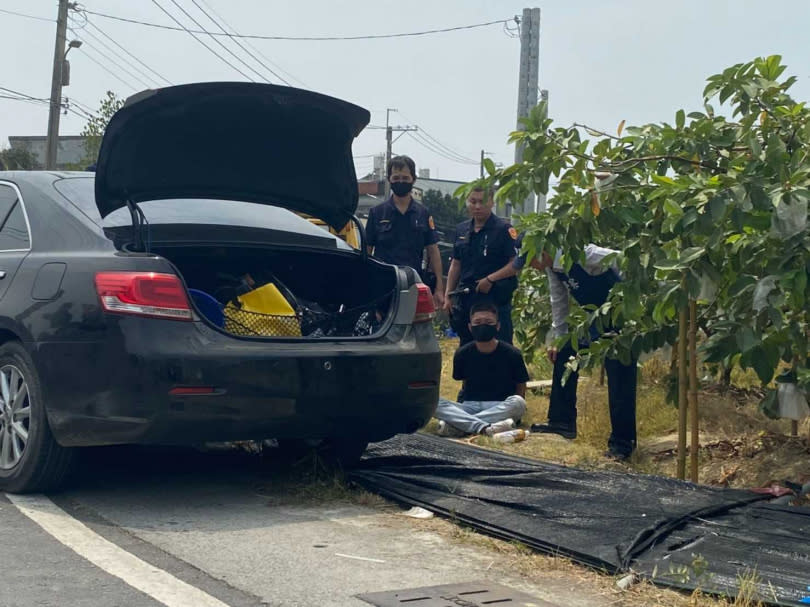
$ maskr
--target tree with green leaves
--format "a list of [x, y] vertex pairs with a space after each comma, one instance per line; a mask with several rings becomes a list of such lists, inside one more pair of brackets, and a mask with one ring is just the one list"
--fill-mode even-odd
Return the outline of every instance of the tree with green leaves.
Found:
[[28, 150], [23, 148], [7, 148], [0, 151], [0, 166], [4, 166], [6, 170], [37, 170], [42, 168], [34, 154]]
[[[546, 213], [523, 215], [519, 226], [527, 233], [523, 246], [530, 256], [561, 250], [565, 267], [582, 261], [587, 242], [603, 243], [622, 252], [616, 260], [624, 277], [603, 306], [573, 312], [568, 337], [575, 348], [592, 325], [620, 327], [620, 331], [589, 344], [572, 364], [582, 369], [600, 365], [607, 356], [625, 361], [666, 344], [678, 344], [680, 371], [676, 383], [683, 412], [688, 390], [693, 420], [693, 440], [697, 432], [697, 359], [754, 369], [768, 393], [762, 406], [772, 412], [778, 396], [772, 386], [774, 378], [795, 382], [800, 390], [810, 390], [810, 361], [808, 357], [808, 273], [810, 269], [810, 233], [807, 228], [807, 207], [810, 196], [810, 110], [787, 94], [796, 77], [781, 78], [785, 68], [778, 55], [737, 64], [708, 79], [700, 112], [677, 111], [674, 121], [618, 129], [615, 135], [581, 125], [553, 128], [544, 104], [535, 108], [525, 122], [525, 129], [512, 134], [511, 141], [524, 148], [523, 162], [498, 170], [487, 166], [486, 183], [499, 185], [498, 200], [522, 201], [530, 193], [548, 194], [550, 177], [559, 178]], [[709, 333], [699, 349], [695, 343], [698, 324]], [[693, 441], [693, 476], [696, 472], [696, 445]]]
[[81, 162], [81, 169], [96, 162], [104, 133], [112, 117], [124, 104], [126, 100], [119, 98], [113, 91], [107, 91], [105, 97], [101, 100], [98, 111], [90, 118], [80, 134], [85, 138], [85, 155]]

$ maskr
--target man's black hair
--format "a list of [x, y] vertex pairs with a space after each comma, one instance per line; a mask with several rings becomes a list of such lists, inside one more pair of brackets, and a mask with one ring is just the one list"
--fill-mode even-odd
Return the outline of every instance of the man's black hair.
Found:
[[387, 166], [387, 177], [390, 179], [393, 169], [403, 169], [407, 168], [411, 174], [412, 178], [416, 181], [416, 171], [415, 162], [409, 156], [403, 155], [397, 156], [390, 159]]
[[493, 313], [498, 318], [498, 310], [494, 303], [487, 300], [483, 300], [472, 305], [470, 309], [470, 319], [472, 319], [473, 315], [478, 312], [489, 312]]

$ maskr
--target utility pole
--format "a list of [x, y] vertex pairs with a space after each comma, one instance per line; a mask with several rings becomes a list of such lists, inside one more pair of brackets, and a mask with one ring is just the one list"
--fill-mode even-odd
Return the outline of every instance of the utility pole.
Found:
[[[544, 213], [546, 210], [546, 195], [542, 194], [537, 194], [536, 207], [535, 211], [539, 213]], [[540, 99], [541, 103], [545, 103], [548, 110], [548, 103], [549, 97], [547, 89], [540, 89]]]
[[47, 136], [46, 169], [52, 170], [56, 169], [59, 125], [61, 109], [62, 77], [62, 68], [65, 52], [67, 17], [69, 5], [68, 0], [59, 0], [55, 46], [54, 53], [51, 90]]
[[390, 184], [385, 173], [392, 156], [393, 132], [396, 131], [404, 133], [405, 132], [418, 130], [418, 127], [404, 126], [390, 126], [390, 112], [396, 112], [398, 109], [390, 108], [386, 108], [386, 145], [385, 166], [383, 170], [384, 184], [384, 196], [386, 201], [390, 195]]
[[[537, 105], [539, 68], [540, 14], [540, 8], [524, 8], [520, 25], [520, 40], [521, 44], [518, 92], [517, 121], [517, 130], [524, 130], [521, 119], [527, 117], [531, 109]], [[532, 193], [523, 204], [522, 212], [533, 210], [534, 202], [534, 197]], [[523, 148], [516, 145], [515, 154], [515, 163], [521, 163], [523, 159]], [[511, 216], [511, 205], [507, 203], [506, 215]]]
[[390, 112], [398, 110], [394, 108], [386, 108], [386, 147], [385, 166], [383, 170], [383, 174], [385, 183], [384, 188], [384, 197], [387, 201], [390, 195], [390, 184], [388, 181], [386, 174], [387, 168], [392, 156], [392, 148], [393, 138], [392, 140], [393, 131], [390, 125]]

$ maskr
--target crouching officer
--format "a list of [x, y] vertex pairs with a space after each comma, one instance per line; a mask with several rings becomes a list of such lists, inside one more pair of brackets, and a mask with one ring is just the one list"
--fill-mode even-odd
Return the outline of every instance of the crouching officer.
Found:
[[[603, 259], [618, 252], [589, 243], [585, 248], [585, 259], [582, 265], [576, 263], [566, 272], [558, 261], [544, 251], [537, 257], [527, 260], [527, 253], [520, 253], [522, 237], [518, 240], [516, 249], [519, 254], [510, 268], [498, 272], [494, 278], [516, 274], [527, 265], [546, 274], [549, 282], [552, 318], [552, 333], [555, 341], [568, 333], [567, 321], [571, 297], [581, 306], [590, 305], [600, 306], [607, 301], [612, 287], [622, 279], [615, 264], [605, 267]], [[636, 449], [636, 413], [637, 361], [633, 358], [627, 366], [617, 359], [605, 359], [605, 367], [608, 383], [608, 401], [612, 432], [609, 437], [607, 457], [625, 461]], [[554, 367], [547, 422], [531, 425], [532, 432], [557, 434], [572, 439], [577, 436], [577, 395], [578, 373], [572, 372], [564, 385], [562, 379], [566, 370], [566, 362], [577, 354], [567, 340], [559, 352], [555, 346], [548, 349], [548, 356]], [[596, 326], [592, 324], [589, 340], [597, 340], [600, 336]], [[613, 331], [612, 327], [606, 327], [605, 331]], [[580, 346], [587, 347], [587, 339]]]
[[467, 206], [472, 219], [458, 225], [447, 281], [444, 308], [450, 315], [450, 325], [459, 337], [461, 346], [473, 341], [468, 325], [470, 309], [473, 304], [487, 299], [497, 306], [500, 328], [496, 338], [512, 345], [513, 329], [511, 317], [511, 306], [512, 296], [517, 285], [517, 279], [514, 275], [498, 280], [491, 275], [502, 269], [510, 267], [515, 256], [515, 243], [517, 232], [508, 221], [497, 216], [492, 211], [494, 202], [491, 191], [486, 191], [482, 188], [476, 188], [469, 194]]

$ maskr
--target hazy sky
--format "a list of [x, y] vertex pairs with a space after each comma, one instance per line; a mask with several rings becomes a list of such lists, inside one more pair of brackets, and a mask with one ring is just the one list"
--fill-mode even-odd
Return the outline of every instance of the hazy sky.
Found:
[[[512, 0], [196, 0], [202, 8], [210, 7], [241, 34], [296, 36], [344, 36], [408, 32], [509, 19], [531, 5], [542, 8], [540, 86], [550, 91], [551, 115], [560, 126], [580, 121], [612, 132], [623, 118], [630, 124], [672, 119], [677, 108], [699, 109], [705, 78], [729, 65], [762, 55], [782, 54], [790, 73], [799, 77], [792, 94], [803, 101], [810, 98], [810, 0], [759, 2], [744, 0], [561, 0], [536, 4]], [[419, 167], [431, 168], [432, 177], [466, 180], [477, 176], [479, 151], [486, 148], [497, 162], [511, 163], [513, 152], [505, 142], [516, 121], [519, 40], [508, 35], [500, 24], [477, 29], [411, 38], [355, 41], [250, 41], [272, 68], [293, 84], [346, 99], [372, 110], [372, 124], [385, 125], [385, 108], [397, 108], [391, 124], [414, 124], [457, 154], [475, 160], [475, 164], [454, 162], [405, 135], [394, 144], [394, 152], [413, 155]], [[172, 83], [246, 79], [184, 32], [168, 31], [91, 16], [90, 22]], [[49, 96], [55, 23], [0, 13], [0, 85], [41, 99]], [[124, 96], [147, 87], [114, 65], [140, 75], [93, 38], [99, 39], [135, 63], [95, 28], [88, 25], [67, 37], [83, 39], [84, 47], [70, 51], [71, 83], [63, 94], [95, 109], [107, 89]], [[6, 147], [8, 135], [45, 135], [48, 107], [0, 98], [0, 146]], [[89, 10], [166, 25], [175, 25], [153, 0], [85, 0], [79, 4]], [[366, 130], [353, 146], [359, 175], [371, 168], [371, 155], [385, 150], [384, 130]], [[0, 0], [0, 8], [55, 20], [56, 0]], [[217, 30], [190, 0], [159, 0], [160, 5], [194, 28], [175, 1], [208, 29]], [[60, 134], [79, 134], [84, 120], [71, 114], [62, 118]], [[226, 39], [220, 39], [272, 81], [279, 81]], [[235, 65], [236, 59], [207, 37], [205, 42]], [[130, 85], [120, 81], [93, 61], [97, 61]], [[80, 28], [85, 19], [78, 16], [73, 23]], [[240, 69], [258, 80], [256, 75], [240, 64]]]

